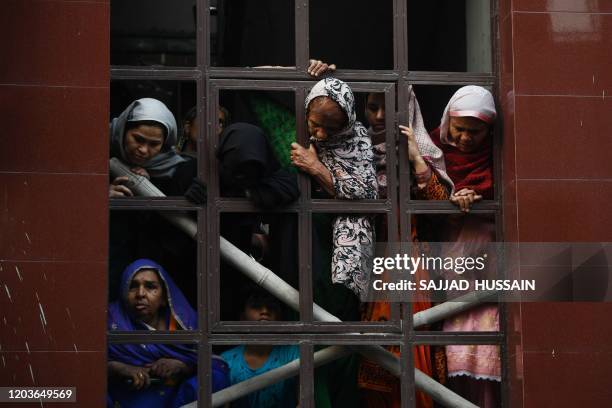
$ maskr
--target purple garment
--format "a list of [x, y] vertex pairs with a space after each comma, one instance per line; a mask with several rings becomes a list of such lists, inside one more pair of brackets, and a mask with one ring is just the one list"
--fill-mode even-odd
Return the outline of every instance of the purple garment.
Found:
[[[126, 267], [121, 278], [121, 293], [120, 300], [109, 305], [108, 316], [108, 329], [112, 331], [121, 330], [121, 331], [148, 330], [142, 323], [132, 319], [128, 313], [127, 300], [130, 284], [135, 274], [143, 269], [152, 269], [157, 271], [165, 286], [168, 297], [168, 313], [172, 313], [180, 328], [184, 330], [195, 330], [197, 326], [197, 314], [191, 307], [182, 293], [165, 270], [160, 265], [149, 259], [139, 259]], [[190, 366], [195, 366], [197, 362], [197, 350], [191, 345], [136, 344], [109, 344], [108, 361], [117, 361], [131, 365], [140, 366], [153, 362], [161, 358], [171, 358], [179, 360]]]

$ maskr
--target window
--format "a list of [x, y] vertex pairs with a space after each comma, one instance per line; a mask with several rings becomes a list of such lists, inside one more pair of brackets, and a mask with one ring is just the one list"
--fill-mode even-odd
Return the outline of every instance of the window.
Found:
[[[240, 345], [285, 345], [300, 355], [297, 380], [301, 407], [324, 403], [324, 398], [340, 398], [345, 389], [328, 393], [317, 387], [331, 371], [318, 367], [320, 351], [336, 345], [338, 354], [322, 360], [328, 362], [336, 359], [335, 374], [356, 355], [389, 356], [382, 346], [401, 354], [386, 367], [401, 377], [401, 407], [413, 407], [417, 398], [414, 367], [423, 356], [433, 356], [442, 346], [459, 344], [490, 345], [501, 354], [502, 372], [501, 402], [507, 407], [506, 388], [505, 308], [500, 304], [500, 330], [492, 332], [455, 332], [436, 330], [433, 320], [418, 320], [418, 327], [413, 327], [413, 304], [393, 303], [385, 319], [363, 318], [368, 304], [360, 305], [349, 292], [344, 303], [328, 301], [322, 291], [340, 294], [336, 289], [317, 286], [326, 267], [319, 265], [325, 257], [317, 247], [334, 217], [347, 213], [371, 218], [376, 225], [386, 224], [386, 233], [378, 240], [390, 242], [411, 238], [413, 223], [423, 217], [443, 218], [460, 212], [450, 202], [412, 199], [406, 142], [397, 125], [409, 122], [407, 110], [411, 89], [416, 93], [428, 131], [436, 128], [447, 100], [458, 87], [472, 83], [497, 90], [496, 1], [438, 1], [392, 0], [373, 3], [267, 0], [195, 0], [169, 4], [163, 0], [148, 1], [138, 6], [112, 0], [111, 111], [114, 118], [134, 99], [148, 97], [163, 101], [176, 118], [180, 129], [193, 106], [198, 124], [196, 139], [197, 176], [207, 185], [207, 204], [195, 205], [178, 194], [164, 199], [147, 197], [111, 198], [111, 219], [152, 217], [171, 218], [178, 213], [198, 227], [194, 241], [180, 247], [193, 261], [182, 282], [188, 299], [197, 312], [197, 325], [188, 331], [109, 331], [109, 343], [196, 344], [200, 405], [210, 406], [212, 383], [209, 368], [214, 366], [215, 355]], [[263, 128], [281, 165], [291, 169], [286, 155], [292, 140], [306, 146], [308, 139], [303, 100], [317, 80], [305, 74], [310, 57], [338, 64], [337, 77], [347, 82], [355, 93], [359, 120], [367, 122], [368, 95], [377, 95], [385, 104], [384, 135], [379, 143], [386, 143], [387, 159], [386, 169], [387, 189], [377, 200], [343, 201], [318, 198], [315, 182], [303, 173], [297, 173], [300, 197], [288, 206], [262, 211], [245, 198], [222, 191], [218, 163], [219, 132], [230, 122], [245, 121]], [[247, 222], [257, 230], [242, 245], [247, 257], [257, 259], [286, 281], [279, 319], [264, 322], [239, 321], [246, 295], [235, 290], [238, 280], [250, 281], [240, 273], [240, 259], [219, 238], [226, 224]], [[475, 205], [473, 214], [489, 216], [496, 228], [496, 239], [502, 241], [499, 131], [494, 132], [495, 198]], [[284, 237], [272, 256], [261, 242], [275, 232]], [[150, 17], [133, 25], [133, 16], [143, 11]], [[334, 321], [333, 314], [346, 316], [345, 322]], [[290, 262], [279, 267], [281, 254]], [[154, 228], [149, 237], [161, 233]]]

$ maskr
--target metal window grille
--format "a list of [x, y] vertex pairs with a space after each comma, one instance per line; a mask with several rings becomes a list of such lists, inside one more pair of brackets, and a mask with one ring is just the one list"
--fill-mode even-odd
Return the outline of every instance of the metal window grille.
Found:
[[[347, 203], [333, 200], [319, 200], [310, 198], [310, 178], [300, 173], [299, 184], [302, 194], [298, 201], [281, 211], [294, 213], [298, 220], [300, 310], [299, 321], [263, 325], [220, 321], [219, 308], [219, 216], [224, 213], [243, 213], [258, 212], [247, 200], [220, 197], [215, 154], [216, 136], [219, 92], [225, 90], [262, 90], [289, 91], [294, 94], [298, 143], [307, 141], [303, 102], [310, 88], [316, 81], [306, 74], [309, 57], [309, 0], [294, 1], [295, 67], [257, 69], [242, 67], [216, 67], [211, 65], [211, 10], [216, 11], [217, 3], [212, 0], [196, 0], [195, 14], [197, 25], [196, 47], [197, 67], [163, 67], [111, 66], [111, 80], [157, 80], [192, 81], [196, 83], [199, 127], [198, 158], [198, 174], [208, 185], [208, 205], [196, 206], [181, 198], [171, 197], [163, 199], [139, 198], [110, 200], [110, 210], [191, 210], [197, 212], [198, 236], [197, 263], [197, 279], [199, 327], [196, 331], [166, 332], [108, 332], [109, 343], [194, 343], [198, 345], [199, 355], [198, 376], [200, 385], [199, 406], [210, 406], [210, 388], [211, 346], [233, 344], [299, 344], [301, 353], [300, 384], [300, 407], [313, 407], [314, 379], [313, 351], [315, 345], [353, 345], [368, 344], [401, 346], [402, 390], [402, 407], [413, 407], [415, 394], [412, 346], [418, 344], [440, 345], [459, 344], [495, 344], [500, 346], [502, 357], [502, 406], [508, 407], [508, 386], [505, 307], [500, 305], [500, 332], [454, 333], [413, 330], [411, 304], [401, 304], [403, 320], [398, 307], [394, 308], [391, 321], [383, 324], [364, 322], [325, 323], [313, 321], [313, 306], [311, 256], [312, 215], [318, 213], [339, 213], [347, 211]], [[457, 209], [448, 202], [410, 200], [409, 169], [404, 139], [398, 136], [397, 125], [408, 121], [403, 109], [408, 103], [410, 85], [458, 85], [477, 84], [498, 90], [499, 61], [497, 0], [490, 0], [492, 73], [409, 71], [408, 20], [409, 4], [417, 0], [393, 0], [393, 21], [385, 22], [393, 25], [393, 70], [361, 70], [341, 68], [334, 76], [347, 81], [355, 92], [381, 92], [385, 94], [387, 130], [387, 143], [395, 146], [399, 139], [399, 156], [388, 155], [389, 191], [386, 200], [350, 202], [350, 212], [386, 214], [390, 226], [399, 225], [401, 237], [410, 237], [411, 214], [441, 214], [458, 213]], [[502, 240], [500, 120], [495, 131], [494, 158], [495, 200], [476, 203], [473, 213], [491, 214], [495, 218], [498, 242]]]

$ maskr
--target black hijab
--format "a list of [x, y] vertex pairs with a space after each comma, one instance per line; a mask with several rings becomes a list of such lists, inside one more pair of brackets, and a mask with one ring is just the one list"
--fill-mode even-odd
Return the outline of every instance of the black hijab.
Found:
[[289, 204], [299, 198], [299, 191], [297, 181], [297, 176], [282, 168], [276, 158], [262, 129], [246, 123], [235, 123], [225, 129], [221, 136], [221, 140], [216, 154], [219, 161], [219, 171], [222, 196], [248, 196], [259, 208], [272, 208]]

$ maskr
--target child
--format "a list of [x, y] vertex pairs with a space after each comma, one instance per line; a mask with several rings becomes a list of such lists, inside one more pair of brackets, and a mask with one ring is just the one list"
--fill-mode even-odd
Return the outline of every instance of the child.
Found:
[[[228, 363], [230, 370], [230, 381], [231, 385], [244, 381], [286, 364], [299, 358], [299, 347], [295, 345], [241, 345], [221, 353], [222, 358]], [[297, 384], [296, 379], [292, 378], [277, 383], [258, 391], [254, 392], [243, 398], [232, 403], [232, 408], [238, 408], [297, 407]], [[246, 300], [241, 319], [248, 321], [278, 321], [281, 317], [281, 307], [277, 300], [262, 290], [256, 288]]]

